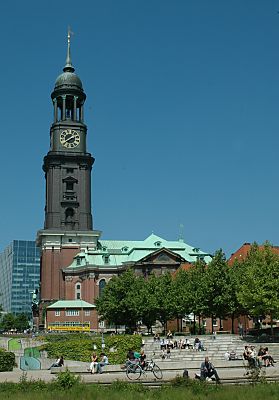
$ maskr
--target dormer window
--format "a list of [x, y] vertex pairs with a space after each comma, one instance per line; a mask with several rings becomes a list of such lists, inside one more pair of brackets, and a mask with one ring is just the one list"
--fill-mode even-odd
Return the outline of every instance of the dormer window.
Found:
[[123, 253], [124, 252], [127, 252], [128, 251], [128, 247], [126, 246], [125, 246], [121, 249]]
[[193, 248], [192, 251], [196, 253], [197, 253], [201, 250], [198, 248]]
[[160, 247], [162, 243], [163, 242], [158, 241], [153, 244], [157, 247]]
[[109, 255], [104, 255], [103, 258], [105, 264], [109, 264]]
[[76, 262], [78, 266], [81, 265], [81, 257], [77, 257], [76, 260]]

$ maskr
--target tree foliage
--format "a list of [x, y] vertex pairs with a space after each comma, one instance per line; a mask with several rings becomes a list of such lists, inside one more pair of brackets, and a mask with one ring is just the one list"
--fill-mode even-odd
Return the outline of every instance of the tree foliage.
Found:
[[101, 297], [96, 300], [96, 305], [98, 312], [101, 316], [102, 320], [106, 320], [116, 325], [126, 325], [131, 330], [135, 330], [138, 322], [141, 321], [149, 328], [153, 325], [156, 320], [161, 321], [163, 325], [174, 316], [175, 304], [175, 297], [173, 294], [173, 280], [171, 274], [167, 273], [159, 276], [151, 275], [146, 279], [142, 277], [136, 276], [132, 270], [128, 270], [119, 276], [112, 278], [105, 288]]
[[266, 243], [261, 249], [257, 244], [253, 244], [250, 251], [245, 259], [241, 262], [236, 263], [234, 266], [238, 272], [239, 281], [238, 279], [237, 295], [239, 302], [245, 307], [251, 316], [261, 316], [270, 315], [273, 317], [279, 317], [279, 255], [273, 252], [270, 244]]
[[12, 368], [16, 366], [15, 358], [15, 354], [13, 352], [9, 352], [1, 348], [0, 349], [0, 372], [7, 371], [11, 371], [14, 369]]
[[206, 291], [205, 295], [207, 306], [207, 311], [206, 309], [207, 316], [213, 315], [217, 317], [223, 318], [229, 314], [231, 310], [230, 308], [231, 304], [231, 284], [230, 280], [229, 269], [224, 253], [220, 250], [215, 253], [215, 254], [212, 260], [208, 265], [206, 272]]
[[29, 321], [27, 316], [23, 313], [16, 315], [12, 313], [8, 313], [3, 315], [0, 326], [3, 330], [7, 331], [12, 330], [16, 330], [20, 332], [24, 331], [24, 330], [29, 328]]
[[102, 296], [96, 299], [96, 305], [98, 312], [103, 320], [106, 320], [116, 325], [127, 325], [131, 330], [135, 328], [137, 323], [141, 316], [140, 309], [140, 304], [141, 300], [140, 295], [142, 284], [142, 280], [136, 278], [134, 273], [132, 270], [128, 270], [119, 276], [114, 276], [106, 286], [103, 291]]
[[167, 321], [176, 318], [182, 318], [191, 313], [199, 317], [199, 325], [202, 318], [207, 317], [224, 319], [229, 317], [233, 319], [239, 315], [264, 316], [279, 317], [279, 256], [273, 251], [271, 246], [267, 243], [261, 248], [255, 243], [246, 258], [242, 261], [236, 260], [233, 266], [229, 266], [222, 250], [218, 250], [208, 264], [201, 260], [197, 260], [188, 270], [180, 270], [174, 275], [167, 273], [160, 275], [151, 274], [147, 277], [136, 276], [133, 270], [129, 270], [119, 276], [112, 278], [105, 288], [102, 296], [96, 300], [97, 309], [103, 320], [119, 325], [125, 325], [134, 330], [139, 320], [150, 329], [157, 319], [164, 325]]

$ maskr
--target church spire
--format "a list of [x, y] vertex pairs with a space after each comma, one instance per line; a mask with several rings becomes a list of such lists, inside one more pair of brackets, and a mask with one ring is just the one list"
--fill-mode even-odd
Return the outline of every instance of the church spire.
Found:
[[75, 70], [72, 64], [71, 57], [70, 46], [71, 38], [71, 34], [73, 34], [73, 32], [71, 32], [70, 27], [68, 27], [68, 31], [67, 40], [68, 44], [67, 45], [67, 54], [65, 67], [63, 69], [64, 72], [74, 72]]

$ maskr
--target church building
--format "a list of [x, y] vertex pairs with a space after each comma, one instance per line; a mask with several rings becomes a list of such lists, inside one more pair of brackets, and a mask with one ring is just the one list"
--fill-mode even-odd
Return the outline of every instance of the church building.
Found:
[[118, 275], [128, 268], [133, 268], [137, 274], [148, 276], [151, 272], [162, 274], [167, 271], [174, 272], [182, 265], [192, 263], [198, 259], [210, 262], [211, 256], [198, 248], [187, 244], [182, 240], [168, 241], [152, 233], [143, 241], [119, 240], [102, 240], [100, 230], [94, 230], [91, 208], [91, 173], [95, 158], [87, 151], [87, 127], [85, 123], [84, 107], [86, 96], [80, 79], [75, 72], [71, 59], [70, 46], [70, 33], [68, 33], [68, 41], [66, 62], [62, 74], [57, 77], [51, 97], [53, 105], [53, 122], [50, 128], [50, 148], [43, 162], [46, 186], [44, 229], [40, 230], [37, 235], [37, 243], [41, 250], [40, 274], [41, 278], [40, 298], [41, 322], [46, 329], [98, 331], [99, 328], [106, 329], [104, 325], [100, 325], [94, 302], [110, 279], [116, 274]]

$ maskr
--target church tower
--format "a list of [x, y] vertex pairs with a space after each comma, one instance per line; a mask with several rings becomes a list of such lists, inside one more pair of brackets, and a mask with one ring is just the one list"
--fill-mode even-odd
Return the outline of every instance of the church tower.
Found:
[[71, 59], [70, 44], [71, 36], [69, 30], [66, 62], [63, 72], [56, 80], [54, 89], [51, 95], [53, 106], [53, 122], [50, 129], [50, 149], [44, 158], [43, 169], [45, 173], [46, 188], [45, 215], [44, 229], [39, 231], [37, 235], [37, 243], [41, 248], [41, 302], [47, 302], [66, 298], [62, 273], [62, 269], [69, 265], [76, 254], [82, 250], [94, 250], [101, 232], [93, 230], [93, 226], [91, 210], [91, 174], [94, 158], [88, 153], [86, 144], [87, 130], [84, 120], [84, 105], [86, 98], [80, 78], [75, 74]]

